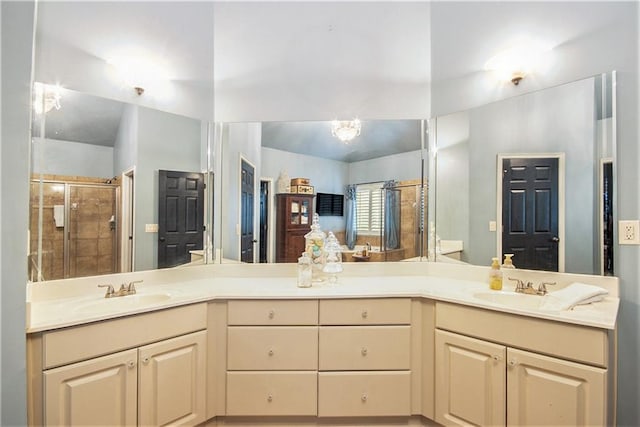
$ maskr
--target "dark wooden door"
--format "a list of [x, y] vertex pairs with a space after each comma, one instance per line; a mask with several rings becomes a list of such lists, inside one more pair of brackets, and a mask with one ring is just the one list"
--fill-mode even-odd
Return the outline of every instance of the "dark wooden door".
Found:
[[558, 158], [512, 158], [503, 160], [502, 220], [503, 224], [502, 241], [502, 252], [515, 254], [513, 258], [515, 265], [519, 268], [553, 271], [558, 271]]
[[157, 255], [158, 268], [170, 267], [190, 262], [190, 250], [203, 250], [204, 214], [204, 175], [199, 173], [159, 170], [158, 248]]
[[259, 237], [259, 263], [267, 263], [267, 247], [269, 227], [268, 228], [269, 219], [268, 215], [269, 211], [269, 185], [267, 181], [261, 181], [260, 186], [260, 216]]
[[242, 160], [241, 163], [241, 258], [241, 262], [254, 263], [254, 244], [256, 241], [254, 238], [254, 169], [250, 164]]

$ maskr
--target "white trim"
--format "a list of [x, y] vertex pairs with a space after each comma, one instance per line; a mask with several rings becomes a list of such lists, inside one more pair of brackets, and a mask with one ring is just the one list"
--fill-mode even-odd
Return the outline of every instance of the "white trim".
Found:
[[[135, 259], [135, 190], [135, 166], [123, 171], [121, 175], [122, 181], [121, 189], [122, 189], [121, 217], [122, 219], [120, 233], [120, 272], [129, 272], [134, 271]], [[132, 238], [130, 242], [129, 238], [130, 231]], [[129, 213], [131, 210], [131, 216]]]
[[[255, 165], [246, 158], [244, 154], [240, 152], [239, 154], [238, 169], [238, 184], [239, 182], [238, 191], [239, 189], [238, 198], [237, 220], [236, 227], [236, 233], [238, 245], [237, 256], [237, 260], [241, 262], [241, 236], [242, 204], [242, 199], [241, 195], [242, 191], [242, 163], [243, 161], [250, 165], [254, 170], [253, 186], [254, 188], [254, 207], [253, 230], [254, 240], [255, 238], [256, 221], [255, 208], [256, 180], [255, 178], [257, 169]], [[256, 252], [254, 249], [253, 254], [253, 261], [255, 264], [256, 258]]]
[[496, 237], [497, 246], [496, 256], [501, 258], [502, 250], [502, 233], [503, 229], [502, 214], [502, 165], [504, 159], [519, 158], [558, 158], [558, 235], [559, 239], [558, 250], [558, 272], [565, 272], [565, 153], [559, 152], [555, 153], [498, 153], [496, 169], [497, 173], [497, 189], [496, 196], [497, 204], [496, 224], [497, 222]]

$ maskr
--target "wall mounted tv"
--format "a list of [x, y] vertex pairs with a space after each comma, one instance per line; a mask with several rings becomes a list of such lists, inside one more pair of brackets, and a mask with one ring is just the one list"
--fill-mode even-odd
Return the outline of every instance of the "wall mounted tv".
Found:
[[316, 195], [316, 212], [321, 216], [343, 216], [344, 199], [344, 195], [340, 194], [318, 193]]

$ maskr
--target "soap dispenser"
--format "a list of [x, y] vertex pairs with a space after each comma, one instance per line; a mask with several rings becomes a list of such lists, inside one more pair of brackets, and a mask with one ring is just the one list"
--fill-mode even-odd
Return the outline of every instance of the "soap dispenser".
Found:
[[325, 247], [325, 264], [322, 271], [328, 275], [329, 284], [335, 284], [337, 281], [337, 273], [343, 272], [342, 261], [341, 246], [333, 232], [329, 232], [328, 235]]
[[514, 254], [504, 254], [504, 261], [501, 267], [502, 270], [507, 269], [514, 269], [516, 268], [514, 264], [513, 265], [512, 256], [513, 258]]
[[502, 290], [502, 271], [500, 270], [499, 257], [493, 257], [492, 260], [491, 269], [489, 273], [489, 279], [490, 289], [495, 290]]

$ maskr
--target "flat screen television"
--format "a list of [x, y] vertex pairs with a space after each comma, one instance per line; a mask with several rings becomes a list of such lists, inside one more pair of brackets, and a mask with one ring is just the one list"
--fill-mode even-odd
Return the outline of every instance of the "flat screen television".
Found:
[[343, 216], [344, 200], [344, 195], [340, 194], [318, 193], [316, 195], [316, 211], [319, 216]]

